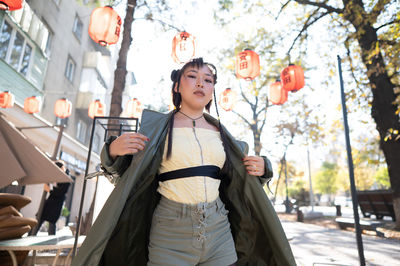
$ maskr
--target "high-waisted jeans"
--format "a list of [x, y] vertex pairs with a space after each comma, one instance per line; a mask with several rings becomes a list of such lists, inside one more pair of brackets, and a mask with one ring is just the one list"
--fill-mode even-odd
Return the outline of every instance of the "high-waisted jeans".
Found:
[[237, 261], [237, 257], [228, 219], [228, 212], [219, 197], [215, 201], [208, 203], [199, 203], [194, 205], [184, 204], [170, 200], [162, 196], [160, 201], [154, 212], [151, 227], [149, 247], [149, 260], [148, 265], [172, 265], [176, 266], [195, 265], [226, 266], [232, 264]]

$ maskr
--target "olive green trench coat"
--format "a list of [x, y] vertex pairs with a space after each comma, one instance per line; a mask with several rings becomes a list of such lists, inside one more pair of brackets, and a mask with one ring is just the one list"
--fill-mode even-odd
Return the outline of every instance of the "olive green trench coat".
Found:
[[[111, 160], [108, 154], [108, 145], [106, 144], [101, 152], [102, 165], [115, 179], [116, 185], [92, 227], [77, 255], [73, 260], [72, 265], [146, 265], [148, 256], [148, 245], [150, 228], [153, 212], [160, 198], [157, 191], [158, 183], [156, 176], [161, 162], [171, 114], [163, 114], [153, 111], [145, 110], [142, 115], [141, 126], [139, 131], [150, 139], [144, 150], [134, 155], [117, 157], [115, 161]], [[237, 141], [223, 128], [229, 144], [228, 152], [232, 165], [222, 178], [220, 189], [220, 196], [229, 211], [229, 219], [238, 257], [237, 265], [296, 265], [292, 252], [279, 220], [258, 178], [248, 175], [242, 160], [247, 152], [247, 144]], [[205, 118], [211, 123], [218, 127], [218, 121], [205, 113]]]

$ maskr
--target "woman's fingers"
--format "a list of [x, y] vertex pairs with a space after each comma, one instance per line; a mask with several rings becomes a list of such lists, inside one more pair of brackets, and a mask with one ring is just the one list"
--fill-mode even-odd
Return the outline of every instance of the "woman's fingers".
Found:
[[246, 169], [250, 175], [260, 176], [264, 175], [264, 160], [262, 157], [256, 156], [247, 156], [243, 158], [243, 162], [246, 167]]
[[147, 141], [149, 141], [149, 138], [139, 133], [128, 132], [120, 136], [116, 139], [110, 144], [109, 149], [110, 156], [114, 159], [118, 156], [120, 156], [130, 154], [134, 154], [144, 149]]

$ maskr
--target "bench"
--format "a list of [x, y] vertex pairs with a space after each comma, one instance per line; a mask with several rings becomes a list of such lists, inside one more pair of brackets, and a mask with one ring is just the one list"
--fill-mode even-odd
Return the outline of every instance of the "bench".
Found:
[[[361, 230], [374, 231], [376, 232], [377, 236], [383, 236], [383, 234], [377, 230], [377, 228], [382, 226], [383, 224], [383, 222], [377, 221], [367, 220], [369, 221], [364, 220], [360, 220], [360, 228]], [[347, 228], [354, 228], [354, 219], [352, 218], [345, 218], [339, 217], [341, 218], [336, 218], [335, 220], [340, 228], [340, 229], [344, 230]]]
[[390, 216], [394, 222], [395, 220], [395, 215], [393, 205], [393, 195], [392, 191], [388, 190], [367, 190], [363, 191], [357, 191], [358, 202], [362, 213], [364, 217], [368, 218], [372, 215], [376, 215], [376, 219], [381, 220], [385, 216]]

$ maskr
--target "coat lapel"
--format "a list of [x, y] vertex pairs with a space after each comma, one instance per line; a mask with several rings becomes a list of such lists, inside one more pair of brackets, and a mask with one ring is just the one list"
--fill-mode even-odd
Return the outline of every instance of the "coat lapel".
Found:
[[[152, 214], [158, 200], [156, 191], [158, 183], [155, 177], [162, 159], [162, 153], [168, 130], [168, 124], [172, 113], [166, 114], [145, 110], [142, 116], [140, 132], [150, 139], [145, 149], [134, 156], [130, 165], [121, 178], [98, 217], [72, 265], [100, 265], [102, 259], [107, 258], [105, 264], [122, 265], [132, 263], [136, 265], [146, 265], [147, 243]], [[226, 182], [220, 186], [221, 196], [230, 212], [229, 217], [239, 259], [237, 265], [295, 265], [294, 259], [281, 225], [271, 204], [257, 178], [248, 175], [241, 159], [247, 154], [248, 148], [246, 143], [236, 141], [223, 126], [223, 128], [229, 147], [228, 152], [232, 162], [232, 168], [227, 170]], [[207, 121], [218, 127], [218, 120], [205, 113]]]

